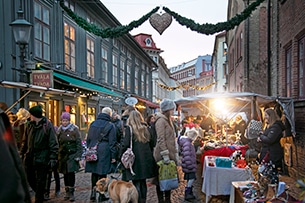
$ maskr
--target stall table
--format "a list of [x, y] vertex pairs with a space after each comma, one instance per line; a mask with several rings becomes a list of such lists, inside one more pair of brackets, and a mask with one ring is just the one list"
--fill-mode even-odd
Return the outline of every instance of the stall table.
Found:
[[214, 166], [209, 165], [209, 163], [217, 158], [217, 156], [206, 156], [204, 160], [203, 167], [203, 179], [202, 192], [206, 194], [206, 203], [208, 203], [209, 199], [212, 195], [230, 195], [232, 182], [235, 181], [241, 181], [252, 180], [253, 178], [252, 172], [250, 168], [240, 168], [234, 167], [230, 168], [216, 167], [215, 163]]
[[[244, 196], [243, 198], [243, 193], [240, 188], [243, 187], [247, 186], [249, 184], [254, 185], [258, 183], [255, 181], [235, 181], [233, 182], [232, 182], [230, 198], [230, 203], [245, 203], [247, 199]], [[298, 201], [290, 195], [289, 195], [287, 191], [285, 191], [277, 197], [276, 197], [269, 199], [261, 199], [257, 197], [254, 197], [254, 199], [250, 201], [254, 203], [266, 202], [268, 201], [274, 203], [280, 203], [287, 202], [292, 203], [296, 203], [300, 202]]]

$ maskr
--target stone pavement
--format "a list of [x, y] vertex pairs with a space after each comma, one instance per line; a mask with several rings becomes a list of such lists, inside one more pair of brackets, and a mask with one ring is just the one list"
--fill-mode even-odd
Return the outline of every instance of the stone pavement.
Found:
[[[84, 173], [83, 169], [76, 174], [75, 203], [90, 203], [89, 199], [91, 191], [91, 173]], [[201, 173], [202, 175], [202, 164], [198, 164], [197, 178], [194, 184], [194, 188], [193, 188], [196, 199], [191, 202], [196, 203], [205, 203], [205, 194], [201, 192], [202, 182]], [[186, 182], [183, 178], [183, 174], [180, 167], [179, 170], [179, 177], [180, 181], [178, 189], [172, 191], [171, 202], [176, 203], [190, 203], [184, 200], [184, 190]], [[55, 185], [53, 180], [51, 184], [50, 200], [46, 201], [48, 203], [57, 203], [70, 202], [63, 199], [65, 193], [63, 179], [61, 174], [61, 192], [60, 197], [55, 197], [54, 192], [55, 194]], [[156, 193], [155, 186], [148, 181], [147, 183], [148, 187], [147, 198], [147, 203], [157, 203], [158, 201]], [[284, 181], [289, 186], [293, 196], [297, 197], [296, 195], [300, 194], [298, 188], [295, 187], [295, 180], [287, 176], [281, 176], [279, 181]], [[229, 203], [229, 195], [225, 196], [214, 196], [210, 199], [209, 203]], [[116, 177], [120, 174], [112, 174]], [[105, 202], [106, 203], [112, 202], [110, 200]], [[34, 201], [34, 197], [32, 200]]]
[[[75, 195], [75, 203], [90, 203], [91, 183], [91, 173], [85, 173], [83, 169], [76, 174]], [[172, 199], [171, 197], [172, 202], [178, 203], [189, 202], [184, 200], [184, 190], [186, 182], [183, 178], [183, 174], [180, 167], [179, 169], [179, 175], [180, 183], [178, 188], [172, 192]], [[53, 178], [52, 180], [50, 194], [51, 199], [44, 202], [51, 203], [57, 203], [70, 202], [63, 199], [65, 194], [64, 184], [63, 181], [62, 174], [60, 174], [61, 180], [61, 192], [60, 197], [55, 197], [55, 184]], [[197, 199], [192, 202], [199, 203], [204, 202], [206, 196], [201, 191], [201, 187], [202, 179], [198, 177], [194, 184], [194, 192]], [[158, 201], [155, 186], [148, 181], [147, 183], [148, 187], [147, 198], [147, 203], [157, 203]], [[120, 174], [112, 174], [116, 177]], [[112, 202], [110, 200], [105, 202], [106, 203]], [[200, 174], [200, 170], [198, 170], [198, 174]], [[34, 196], [32, 200], [34, 203]]]

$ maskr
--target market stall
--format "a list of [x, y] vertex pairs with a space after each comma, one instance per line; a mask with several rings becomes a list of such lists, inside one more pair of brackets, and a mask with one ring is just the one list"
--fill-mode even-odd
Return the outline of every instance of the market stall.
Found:
[[[294, 108], [293, 99], [285, 97], [275, 97], [262, 95], [254, 93], [246, 92], [235, 92], [233, 93], [226, 92], [222, 93], [211, 93], [188, 97], [183, 98], [175, 100], [175, 102], [181, 110], [181, 117], [203, 115], [207, 114], [211, 115], [218, 125], [216, 126], [222, 126], [226, 125], [238, 114], [244, 115], [248, 121], [252, 119], [262, 120], [262, 112], [264, 108], [272, 107], [278, 111], [281, 116], [285, 116], [285, 124], [287, 128], [286, 132], [286, 136], [295, 136]], [[216, 133], [220, 130], [220, 132], [226, 139], [228, 145], [228, 132], [222, 130], [228, 128], [222, 128], [220, 129], [216, 129]]]
[[[243, 173], [248, 171], [248, 166], [246, 165], [236, 168], [235, 157], [232, 155], [240, 153], [244, 154], [247, 149], [248, 145], [239, 145], [238, 140], [239, 133], [233, 133], [229, 130], [229, 124], [237, 115], [241, 115], [248, 123], [253, 120], [263, 121], [263, 111], [267, 108], [274, 108], [278, 113], [285, 123], [286, 127], [285, 136], [295, 136], [294, 109], [293, 100], [290, 98], [265, 96], [258, 94], [246, 92], [241, 92], [237, 93], [213, 93], [200, 95], [193, 97], [189, 97], [178, 99], [175, 101], [179, 108], [181, 117], [196, 117], [202, 115], [209, 115], [214, 120], [216, 124], [213, 131], [204, 132], [204, 149], [201, 158], [203, 166], [203, 181], [202, 190], [207, 196], [223, 194], [231, 194], [231, 181], [245, 181], [251, 178], [234, 173]], [[232, 161], [232, 167], [224, 168], [214, 166], [210, 166], [207, 160], [210, 157], [229, 157]], [[215, 185], [221, 185], [223, 189], [210, 187], [210, 181], [211, 173], [216, 174], [220, 177], [219, 181], [221, 181], [223, 171], [226, 171], [226, 175], [232, 173], [233, 178], [224, 183]], [[205, 200], [208, 201], [209, 197]]]

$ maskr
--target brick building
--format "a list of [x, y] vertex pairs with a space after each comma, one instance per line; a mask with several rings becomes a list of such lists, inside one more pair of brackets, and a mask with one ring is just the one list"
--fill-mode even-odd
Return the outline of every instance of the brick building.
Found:
[[[295, 178], [305, 177], [304, 167], [305, 165], [305, 126], [305, 78], [304, 74], [305, 68], [305, 2], [301, 0], [269, 0], [261, 4], [251, 15], [251, 16], [234, 29], [227, 32], [228, 56], [229, 91], [246, 91], [259, 93], [264, 95], [290, 97], [294, 98], [294, 106], [296, 134], [295, 137], [292, 136], [282, 139], [283, 146], [289, 146], [287, 153], [290, 153], [291, 159], [290, 164], [285, 161], [289, 175]], [[230, 0], [228, 6], [228, 17], [229, 19], [242, 11], [255, 0], [241, 1], [243, 0]]]
[[305, 72], [305, 4], [303, 0], [284, 0], [280, 1], [272, 1], [273, 11], [272, 15], [274, 19], [272, 20], [278, 20], [278, 27], [274, 27], [273, 29], [277, 29], [278, 43], [272, 45], [278, 48], [274, 50], [279, 50], [278, 55], [278, 73], [279, 71], [278, 91], [280, 95], [286, 96], [294, 98], [296, 131], [297, 131], [296, 138], [292, 140], [292, 164], [289, 171], [291, 175], [296, 177], [305, 176], [304, 166], [305, 168], [305, 152], [304, 148], [305, 144]]

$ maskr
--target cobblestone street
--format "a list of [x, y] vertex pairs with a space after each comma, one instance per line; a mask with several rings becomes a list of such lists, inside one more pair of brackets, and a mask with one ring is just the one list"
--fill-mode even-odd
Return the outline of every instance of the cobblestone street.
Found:
[[[86, 173], [82, 170], [76, 174], [75, 200], [76, 203], [88, 203], [91, 201], [89, 200], [91, 189], [91, 173]], [[179, 167], [179, 174], [180, 182], [179, 186], [176, 190], [172, 191], [172, 199], [171, 197], [172, 202], [178, 203], [189, 202], [184, 200], [184, 190], [186, 182], [183, 178], [183, 174]], [[197, 178], [194, 184], [194, 193], [197, 199], [191, 202], [198, 203], [205, 202], [205, 195], [201, 191], [202, 180], [201, 175], [201, 168], [199, 167], [197, 174]], [[55, 197], [55, 185], [53, 180], [51, 186], [50, 197], [51, 199], [45, 202], [51, 203], [66, 202], [70, 202], [63, 199], [65, 192], [64, 187], [63, 178], [61, 178], [61, 192], [60, 197]], [[158, 203], [155, 187], [154, 185], [147, 182], [148, 188], [147, 199], [146, 203]], [[114, 174], [115, 177], [120, 174]], [[228, 195], [225, 199], [229, 199]], [[108, 201], [104, 203], [111, 202], [112, 201]], [[34, 202], [34, 197], [33, 200]]]
[[[91, 191], [91, 173], [84, 173], [84, 170], [81, 170], [76, 176], [75, 201], [77, 203], [89, 203], [90, 201], [89, 199]], [[202, 169], [201, 164], [198, 164], [197, 177], [196, 181], [194, 183], [194, 194], [197, 198], [191, 202], [196, 203], [204, 203], [206, 198], [204, 193], [201, 192], [202, 184], [202, 177], [201, 179]], [[180, 167], [179, 170], [179, 175], [180, 181], [179, 188], [172, 191], [171, 199], [173, 203], [187, 203], [189, 202], [184, 200], [184, 190], [186, 183], [183, 179], [183, 174]], [[55, 187], [54, 181], [52, 181], [50, 195], [51, 200], [45, 201], [48, 203], [57, 203], [70, 202], [63, 199], [65, 193], [64, 188], [63, 178], [61, 178], [61, 192], [60, 197], [55, 197], [55, 191], [54, 187]], [[289, 192], [292, 196], [296, 197], [300, 194], [301, 190], [295, 186], [295, 180], [287, 176], [280, 176], [280, 181], [284, 181], [290, 187]], [[156, 203], [158, 202], [156, 193], [155, 186], [147, 181], [148, 188], [147, 199], [146, 203]], [[228, 203], [230, 198], [228, 194], [224, 196], [214, 196], [210, 198], [209, 203]], [[111, 203], [110, 199], [109, 201], [105, 201], [105, 203]], [[120, 174], [112, 174], [116, 177]], [[34, 203], [34, 197], [33, 200]]]

